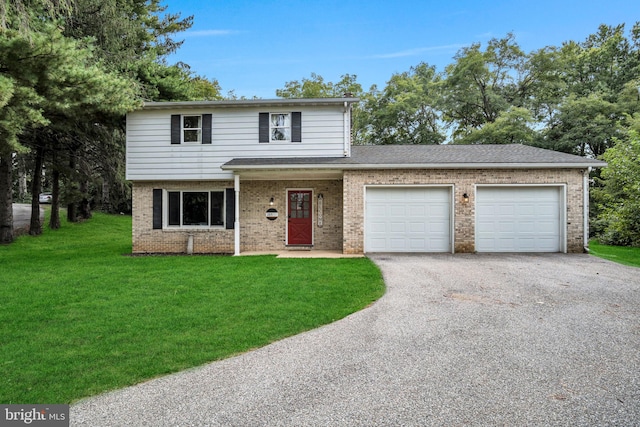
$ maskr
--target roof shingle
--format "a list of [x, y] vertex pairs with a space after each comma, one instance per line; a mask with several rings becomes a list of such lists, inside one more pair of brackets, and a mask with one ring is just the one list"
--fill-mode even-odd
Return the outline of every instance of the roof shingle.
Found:
[[545, 149], [517, 144], [505, 145], [391, 145], [351, 146], [351, 157], [317, 157], [309, 158], [301, 157], [279, 158], [236, 158], [226, 163], [223, 169], [279, 167], [299, 168], [312, 167], [346, 169], [371, 167], [398, 168], [402, 167], [413, 168], [435, 168], [452, 167], [456, 168], [493, 167], [602, 167], [607, 165], [601, 161]]

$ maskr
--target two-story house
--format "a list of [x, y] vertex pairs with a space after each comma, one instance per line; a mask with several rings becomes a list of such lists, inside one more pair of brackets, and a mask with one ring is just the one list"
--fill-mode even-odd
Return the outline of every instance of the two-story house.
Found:
[[250, 251], [281, 251], [289, 249], [332, 250], [348, 254], [384, 252], [582, 252], [588, 243], [588, 170], [606, 165], [602, 161], [521, 145], [351, 146], [351, 107], [359, 99], [347, 97], [330, 99], [294, 99], [185, 102], [151, 102], [127, 116], [127, 178], [133, 182], [133, 253], [240, 253]]

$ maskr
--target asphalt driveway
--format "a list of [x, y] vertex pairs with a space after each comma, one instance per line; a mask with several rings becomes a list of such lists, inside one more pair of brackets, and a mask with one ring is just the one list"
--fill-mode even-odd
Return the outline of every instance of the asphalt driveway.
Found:
[[[19, 232], [24, 231], [28, 231], [30, 225], [31, 213], [31, 204], [19, 204], [15, 203], [17, 204], [12, 204], [13, 214], [13, 223], [14, 231]], [[44, 221], [44, 210], [41, 206], [40, 211], [40, 218], [43, 223]]]
[[640, 425], [640, 269], [622, 266], [587, 255], [550, 255], [379, 255], [372, 258], [382, 269], [388, 288], [386, 295], [370, 307], [343, 320], [239, 356], [79, 402], [71, 408], [71, 426], [266, 426], [527, 425]]

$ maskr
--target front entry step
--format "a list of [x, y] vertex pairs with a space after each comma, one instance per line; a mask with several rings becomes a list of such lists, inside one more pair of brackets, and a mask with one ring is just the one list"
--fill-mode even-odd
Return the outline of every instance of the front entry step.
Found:
[[290, 251], [311, 251], [313, 247], [313, 245], [285, 245], [286, 249]]

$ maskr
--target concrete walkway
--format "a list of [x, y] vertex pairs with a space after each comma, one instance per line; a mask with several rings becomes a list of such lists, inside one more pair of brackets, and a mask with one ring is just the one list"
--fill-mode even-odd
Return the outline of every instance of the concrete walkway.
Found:
[[382, 270], [389, 289], [384, 297], [370, 307], [340, 321], [239, 356], [79, 402], [71, 407], [71, 426], [306, 426], [579, 425], [637, 425], [640, 418], [640, 269], [626, 267], [584, 255], [553, 255], [485, 255], [377, 256], [373, 258]]
[[274, 255], [279, 258], [361, 258], [365, 256], [362, 254], [343, 254], [342, 251], [320, 250], [286, 250], [282, 251], [272, 251], [256, 252], [258, 251], [243, 252], [239, 255], [244, 256], [269, 255]]

